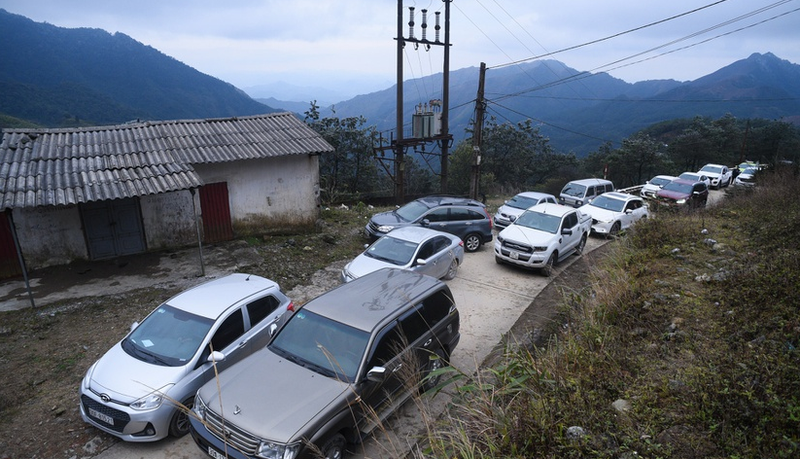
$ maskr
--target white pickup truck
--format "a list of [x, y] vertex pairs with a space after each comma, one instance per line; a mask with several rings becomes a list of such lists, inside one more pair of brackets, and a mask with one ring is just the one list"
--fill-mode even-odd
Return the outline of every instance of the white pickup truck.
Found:
[[581, 255], [591, 229], [591, 217], [575, 208], [557, 204], [542, 204], [529, 208], [498, 234], [494, 246], [496, 263], [507, 263], [541, 270], [542, 274], [549, 277], [552, 273], [554, 264], [573, 254]]

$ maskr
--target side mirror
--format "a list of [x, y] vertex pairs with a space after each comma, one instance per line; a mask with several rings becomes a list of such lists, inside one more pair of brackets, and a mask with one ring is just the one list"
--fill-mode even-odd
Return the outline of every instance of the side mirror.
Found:
[[513, 223], [514, 222], [516, 221], [517, 217], [512, 215], [513, 216], [509, 216], [509, 221]]
[[136, 328], [138, 327], [139, 323], [140, 322], [136, 321], [132, 323], [130, 327], [130, 331], [132, 331]]
[[419, 258], [415, 262], [415, 264], [419, 266], [423, 266], [427, 264], [427, 261], [428, 260]]
[[572, 235], [573, 233], [572, 229], [568, 228], [563, 228], [561, 232], [562, 235]]
[[421, 222], [422, 226], [427, 227], [430, 225], [430, 220], [428, 219], [423, 219]]
[[384, 367], [376, 366], [369, 370], [367, 374], [367, 379], [372, 382], [380, 383], [384, 381], [386, 374], [386, 370]]
[[206, 361], [210, 363], [216, 362], [220, 362], [224, 360], [225, 360], [225, 356], [222, 352], [218, 351], [213, 351], [209, 356]]
[[278, 329], [277, 321], [275, 321], [268, 326], [268, 330], [269, 336], [274, 336]]
[[633, 211], [633, 209], [625, 209], [624, 213], [627, 214], [631, 214]]

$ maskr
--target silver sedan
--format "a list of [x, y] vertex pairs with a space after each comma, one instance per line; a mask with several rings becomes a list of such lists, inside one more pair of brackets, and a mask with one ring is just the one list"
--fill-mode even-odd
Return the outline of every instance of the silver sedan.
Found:
[[457, 236], [447, 233], [422, 227], [410, 226], [395, 229], [380, 238], [371, 245], [361, 254], [345, 266], [341, 274], [341, 282], [348, 282], [371, 272], [388, 267], [405, 269], [447, 280], [454, 278], [464, 257], [464, 245], [462, 240]]

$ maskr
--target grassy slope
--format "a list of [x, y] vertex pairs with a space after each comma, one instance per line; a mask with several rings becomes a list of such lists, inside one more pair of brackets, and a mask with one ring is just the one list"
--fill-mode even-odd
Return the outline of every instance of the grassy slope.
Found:
[[693, 214], [659, 215], [619, 241], [612, 255], [594, 271], [593, 292], [590, 296], [564, 299], [562, 329], [545, 349], [509, 349], [504, 362], [463, 385], [451, 416], [431, 433], [427, 457], [451, 458], [616, 457], [627, 458], [800, 457], [800, 349], [800, 299], [800, 257], [798, 239], [800, 228], [800, 183], [796, 175], [785, 172], [766, 178], [774, 185], [747, 192], [730, 189], [725, 201], [717, 207]]

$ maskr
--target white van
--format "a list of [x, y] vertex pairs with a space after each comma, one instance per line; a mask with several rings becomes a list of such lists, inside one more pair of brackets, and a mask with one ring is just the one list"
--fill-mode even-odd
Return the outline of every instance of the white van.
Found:
[[592, 178], [572, 181], [566, 184], [560, 193], [559, 200], [559, 204], [575, 207], [579, 207], [591, 201], [596, 197], [603, 193], [615, 190], [613, 183], [611, 181], [603, 179]]

